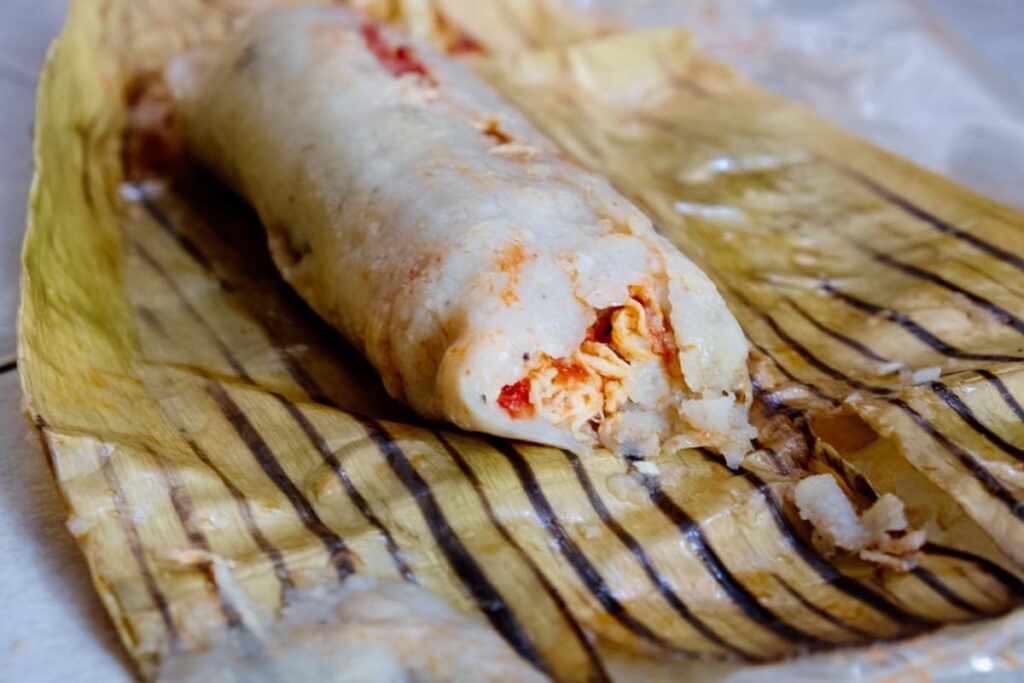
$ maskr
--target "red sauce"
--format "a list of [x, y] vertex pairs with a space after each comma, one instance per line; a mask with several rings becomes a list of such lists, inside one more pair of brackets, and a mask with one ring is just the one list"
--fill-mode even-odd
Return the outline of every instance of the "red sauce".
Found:
[[555, 379], [556, 383], [564, 386], [574, 381], [583, 381], [589, 378], [590, 372], [586, 367], [581, 364], [573, 361], [560, 358], [555, 360], [551, 363], [558, 373]]
[[647, 323], [648, 331], [651, 336], [655, 353], [665, 357], [670, 357], [674, 346], [674, 341], [668, 331], [664, 327], [661, 318], [656, 319], [651, 315], [651, 311], [645, 307], [647, 311]]
[[451, 43], [448, 47], [449, 54], [456, 55], [478, 53], [482, 51], [480, 46], [472, 37], [467, 34], [462, 34]]
[[532, 258], [520, 243], [513, 243], [499, 253], [496, 263], [497, 267], [507, 276], [506, 285], [501, 295], [503, 301], [507, 306], [512, 306], [519, 302], [517, 290], [519, 284], [522, 265]]
[[364, 24], [360, 30], [368, 48], [382, 64], [386, 68], [396, 77], [411, 73], [425, 78], [432, 79], [424, 64], [417, 57], [414, 50], [407, 46], [391, 46], [376, 25]]
[[598, 313], [597, 319], [588, 329], [585, 340], [607, 344], [611, 342], [612, 326], [611, 318], [613, 313], [616, 309], [614, 307], [604, 309]]
[[652, 340], [652, 350], [657, 354], [664, 357], [670, 357], [674, 346], [674, 340], [671, 334], [666, 330], [665, 321], [660, 311], [652, 306], [648, 301], [642, 301], [645, 311], [646, 322], [648, 333]]
[[530, 401], [530, 379], [525, 377], [515, 383], [506, 385], [502, 388], [497, 403], [514, 419], [532, 418], [536, 410]]

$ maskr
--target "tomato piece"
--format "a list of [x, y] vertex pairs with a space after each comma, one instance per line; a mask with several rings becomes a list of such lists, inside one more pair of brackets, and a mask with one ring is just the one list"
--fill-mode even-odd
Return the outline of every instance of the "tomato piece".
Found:
[[386, 68], [396, 77], [409, 73], [415, 74], [430, 79], [430, 75], [426, 67], [418, 58], [413, 48], [404, 45], [394, 46], [390, 45], [378, 27], [372, 24], [364, 24], [361, 29], [361, 33], [368, 48], [380, 62]]
[[530, 379], [524, 378], [512, 384], [505, 385], [500, 392], [498, 403], [513, 419], [521, 419], [534, 417], [535, 409], [530, 400]]

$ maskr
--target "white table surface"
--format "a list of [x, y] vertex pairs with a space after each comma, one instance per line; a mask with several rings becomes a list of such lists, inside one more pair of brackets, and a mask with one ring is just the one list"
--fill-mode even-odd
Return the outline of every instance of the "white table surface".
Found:
[[[0, 372], [0, 638], [0, 682], [87, 681], [119, 682], [132, 680], [130, 669], [108, 618], [90, 584], [85, 564], [64, 523], [64, 512], [39, 444], [21, 413], [16, 370]], [[14, 359], [20, 244], [24, 229], [26, 200], [31, 174], [31, 126], [33, 118], [35, 82], [48, 44], [60, 29], [67, 0], [0, 0], [0, 369]], [[1009, 109], [1017, 109], [1024, 82], [1024, 0], [927, 0], [955, 39], [969, 47], [981, 72], [999, 81], [998, 86], [1010, 94]], [[785, 5], [809, 5], [810, 0], [779, 0]], [[1002, 198], [1024, 204], [1019, 193]], [[1024, 169], [1021, 159], [1010, 159], [1010, 165]], [[1014, 188], [1024, 175], [1017, 174]]]
[[[39, 682], [132, 681], [127, 661], [108, 618], [91, 586], [84, 560], [64, 524], [64, 511], [37, 439], [21, 413], [17, 372], [9, 370], [0, 375], [0, 620], [0, 681]], [[25, 224], [26, 200], [31, 177], [31, 139], [36, 79], [48, 45], [63, 23], [66, 0], [0, 0], [0, 366], [14, 359], [20, 246]]]
[[[0, 598], [0, 681], [39, 682], [132, 681], [129, 667], [108, 618], [91, 586], [84, 560], [64, 524], [64, 511], [37, 439], [21, 413], [17, 372], [9, 370], [0, 375]], [[66, 0], [0, 0], [0, 366], [14, 359], [20, 246], [25, 224], [26, 199], [31, 177], [31, 138], [36, 80], [47, 46], [62, 24]]]

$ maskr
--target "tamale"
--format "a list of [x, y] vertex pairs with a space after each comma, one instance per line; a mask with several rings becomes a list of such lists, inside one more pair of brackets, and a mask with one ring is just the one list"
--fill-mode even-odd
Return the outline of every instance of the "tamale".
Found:
[[292, 8], [261, 14], [216, 52], [206, 68], [185, 58], [168, 68], [190, 149], [252, 203], [266, 228], [275, 265], [289, 284], [373, 364], [389, 393], [425, 417], [445, 420], [465, 429], [558, 446], [586, 454], [598, 443], [615, 452], [645, 455], [669, 447], [711, 447], [736, 465], [749, 449], [747, 347], [741, 330], [707, 276], [656, 233], [647, 218], [601, 179], [572, 163], [462, 65], [423, 44], [411, 45], [362, 15], [337, 8]]

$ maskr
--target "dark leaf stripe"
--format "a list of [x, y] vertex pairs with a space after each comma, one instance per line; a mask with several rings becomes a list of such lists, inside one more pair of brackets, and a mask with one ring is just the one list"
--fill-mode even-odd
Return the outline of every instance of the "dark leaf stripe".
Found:
[[735, 475], [744, 477], [763, 497], [777, 529], [788, 544], [801, 558], [823, 581], [852, 598], [868, 606], [899, 624], [919, 630], [937, 627], [938, 623], [924, 617], [912, 614], [862, 583], [843, 574], [826, 562], [803, 542], [786, 516], [767, 483], [752, 471], [741, 466], [735, 470], [731, 470], [721, 456], [707, 449], [697, 449], [708, 460], [726, 469]]
[[[794, 339], [775, 321], [773, 317], [756, 305], [748, 297], [730, 286], [729, 291], [744, 303], [746, 307], [771, 328], [774, 333], [807, 363], [821, 372], [833, 378], [844, 382], [855, 388], [877, 394], [887, 394], [892, 392], [889, 388], [868, 385], [837, 370], [820, 359], [809, 350]], [[759, 351], [769, 356], [781, 370], [781, 366], [760, 344], [755, 344]], [[802, 382], [800, 382], [811, 389], [812, 385]], [[820, 389], [814, 393], [818, 395]], [[836, 404], [835, 399], [830, 399]], [[789, 373], [783, 372], [789, 377]]]
[[522, 562], [527, 566], [542, 585], [564, 620], [569, 626], [579, 644], [587, 654], [594, 669], [591, 681], [610, 681], [603, 664], [589, 639], [573, 616], [570, 609], [562, 596], [533, 559], [523, 548], [500, 520], [485, 493], [483, 484], [461, 454], [441, 432], [431, 431], [463, 474], [470, 482], [489, 520], [501, 536], [514, 550]]
[[[325, 442], [312, 425], [291, 401], [278, 394], [274, 394], [336, 473], [350, 498], [366, 519], [382, 536], [401, 574], [408, 580], [415, 580], [411, 570], [400, 556], [395, 542], [390, 533], [379, 520], [337, 459], [328, 449]], [[147, 195], [141, 185], [136, 185], [144, 206], [154, 221], [166, 231], [200, 267], [207, 271], [225, 291], [231, 292], [233, 287], [219, 276], [212, 264], [199, 247], [187, 237], [163, 211]], [[327, 396], [303, 368], [299, 365], [283, 350], [275, 349], [284, 367], [299, 387], [315, 402], [336, 408], [336, 403]], [[237, 372], [241, 365], [224, 343], [217, 343], [218, 347]], [[244, 379], [249, 379], [243, 369], [239, 375]], [[211, 337], [218, 336], [210, 329]], [[198, 313], [194, 311], [193, 316], [199, 318]], [[179, 299], [185, 299], [179, 292]]]
[[980, 567], [1002, 584], [1005, 589], [1015, 598], [1019, 600], [1024, 598], [1024, 582], [1014, 574], [988, 559], [966, 551], [929, 542], [923, 548], [928, 554], [950, 557], [974, 564]]
[[778, 473], [784, 476], [789, 475], [790, 471], [778, 453], [772, 448], [765, 446], [756, 436], [752, 441], [753, 446], [756, 450], [764, 452], [772, 462], [775, 469]]
[[771, 419], [780, 414], [792, 422], [793, 427], [798, 430], [804, 441], [804, 451], [808, 458], [814, 453], [818, 439], [811, 429], [806, 415], [804, 411], [789, 405], [775, 395], [766, 393], [757, 378], [751, 377], [752, 389], [755, 398], [763, 403], [768, 408], [767, 417]]
[[578, 456], [568, 451], [563, 451], [588, 499], [604, 525], [628, 548], [657, 591], [676, 612], [699, 633], [707, 639], [725, 649], [748, 659], [758, 658], [734, 643], [729, 642], [719, 635], [690, 610], [678, 595], [672, 585], [658, 570], [653, 561], [639, 542], [616, 520], [599, 495]]
[[165, 328], [152, 310], [145, 306], [140, 305], [135, 308], [139, 318], [158, 335], [163, 338], [168, 338], [169, 336]]
[[134, 245], [136, 252], [162, 279], [191, 318], [197, 322], [225, 360], [236, 374], [245, 381], [252, 384], [254, 382], [240, 362], [236, 359], [231, 351], [219, 336], [199, 313], [181, 290], [176, 281], [140, 242], [135, 241]]
[[940, 382], [931, 382], [930, 387], [972, 430], [981, 435], [992, 444], [1017, 460], [1024, 462], [1024, 450], [1008, 442], [980, 421], [971, 408], [952, 390]]
[[[840, 401], [828, 395], [814, 384], [801, 380], [784, 367], [765, 347], [753, 339], [753, 335], [746, 333], [748, 341], [762, 354], [769, 359], [778, 370], [789, 380], [805, 387], [816, 396], [836, 407], [840, 406]], [[739, 300], [756, 316], [769, 325], [780, 339], [793, 346], [793, 350], [810, 363], [805, 355], [813, 357], [807, 350], [800, 347], [787, 335], [781, 330], [774, 320], [758, 307], [746, 296], [731, 286], [727, 286], [729, 292]], [[879, 388], [881, 392], [888, 394], [888, 390]], [[821, 363], [815, 358], [815, 362]]]
[[355, 485], [337, 456], [328, 446], [324, 438], [303, 412], [291, 400], [274, 392], [273, 395], [300, 427], [308, 439], [334, 473], [348, 496], [360, 513], [377, 531], [385, 545], [398, 571], [405, 580], [416, 583], [415, 574], [402, 555], [392, 535], [375, 514], [367, 501]]
[[[194, 307], [181, 290], [176, 281], [140, 242], [135, 242], [134, 246], [138, 254], [164, 281], [191, 318], [197, 322], [235, 373], [246, 382], [254, 385], [254, 382], [240, 362], [236, 359], [231, 351]], [[282, 605], [287, 603], [286, 594], [294, 585], [279, 550], [275, 547], [259, 532], [246, 501], [243, 516], [249, 525], [250, 532], [257, 543], [274, 564], [276, 574], [282, 586]], [[205, 461], [238, 500], [238, 495], [244, 500], [244, 496], [212, 462], [207, 455], [194, 440], [187, 438], [191, 448], [201, 459]], [[168, 222], [160, 224], [177, 234]], [[152, 320], [157, 321], [157, 330], [163, 329], [154, 315]], [[149, 320], [143, 316], [144, 321]]]
[[[978, 420], [972, 410], [953, 392], [939, 382], [933, 382], [931, 386], [941, 399], [955, 411], [965, 423], [996, 446], [1016, 459], [1024, 461], [1024, 450], [1008, 442]], [[784, 334], [769, 316], [762, 315], [777, 334], [786, 341]], [[841, 372], [833, 369], [833, 376], [839, 379], [846, 377]], [[848, 296], [834, 289], [829, 290], [827, 286], [825, 290], [837, 295]], [[857, 383], [845, 379], [852, 386], [857, 387]], [[905, 315], [893, 312], [893, 315]], [[795, 303], [789, 302], [796, 308]], [[830, 286], [830, 282], [825, 284]], [[795, 349], [799, 353], [799, 349]]]
[[[1017, 447], [1007, 442], [980, 421], [969, 407], [951, 390], [941, 383], [933, 382], [931, 387], [968, 425], [998, 447], [1019, 460], [1024, 460], [1024, 450]], [[1002, 397], [1013, 408], [1019, 409], [1020, 407], [1006, 389], [1005, 385], [988, 370], [980, 370], [977, 372], [994, 384]], [[884, 255], [876, 254], [881, 259], [896, 262]], [[885, 360], [874, 355], [870, 349], [864, 349], [878, 360]], [[1017, 416], [1024, 419], [1024, 411]]]
[[644, 476], [643, 484], [652, 501], [661, 513], [676, 526], [686, 540], [691, 549], [730, 598], [750, 619], [769, 628], [781, 637], [795, 643], [809, 645], [823, 645], [823, 641], [814, 635], [784, 621], [767, 608], [736, 578], [711, 546], [699, 524], [694, 519], [663, 491], [657, 478]]
[[867, 641], [874, 639], [877, 636], [864, 631], [829, 612], [808, 599], [793, 587], [781, 576], [777, 574], [772, 574], [777, 581], [789, 595], [800, 603], [804, 608], [840, 629]]
[[969, 258], [959, 257], [955, 254], [943, 254], [943, 258], [948, 258], [948, 260], [959, 265], [969, 271], [979, 279], [987, 282], [1014, 297], [1024, 296], [1024, 288], [1016, 286], [1016, 282], [1008, 281], [986, 263], [976, 259], [972, 260]]
[[786, 298], [787, 303], [807, 322], [824, 334], [857, 352], [870, 360], [880, 363], [886, 363], [889, 361], [875, 352], [864, 344], [850, 337], [828, 327], [813, 317], [792, 299]]
[[194, 522], [194, 513], [191, 498], [186, 490], [177, 473], [164, 462], [162, 457], [151, 448], [147, 447], [145, 449], [156, 462], [164, 480], [174, 510], [182, 528], [191, 546], [209, 552], [210, 546], [205, 536]]
[[[364, 517], [380, 534], [400, 574], [408, 580], [415, 581], [413, 573], [401, 555], [391, 534], [376, 516], [315, 428], [290, 400], [274, 392], [274, 397], [278, 400], [339, 478], [345, 491]], [[200, 313], [195, 308], [183, 293], [175, 280], [141, 244], [137, 242], [136, 247], [141, 256], [162, 278], [188, 313], [200, 326], [225, 360], [240, 378], [250, 384], [256, 385], [242, 364]], [[313, 400], [328, 405], [333, 405], [310, 377], [287, 356], [279, 352], [283, 365], [296, 382]]]
[[203, 252], [187, 236], [183, 234], [166, 214], [148, 195], [142, 183], [133, 183], [132, 187], [137, 193], [140, 198], [140, 203], [156, 224], [175, 240], [184, 251], [202, 268], [211, 274], [215, 274], [215, 270], [212, 264]]
[[[146, 446], [146, 450], [157, 463], [178, 521], [188, 540], [191, 547], [210, 553], [211, 547], [205, 535], [195, 523], [193, 506], [191, 498], [177, 471], [172, 467], [168, 467], [163, 458], [153, 449]], [[238, 627], [242, 622], [240, 615], [228, 596], [222, 592], [211, 574], [205, 574], [206, 581], [217, 595], [221, 610], [229, 627]]]
[[[812, 383], [801, 380], [794, 375], [779, 362], [765, 347], [751, 339], [749, 341], [756, 349], [760, 353], [770, 360], [775, 367], [788, 379], [793, 382], [808, 389], [813, 395], [825, 401], [834, 407], [838, 407], [841, 403], [837, 399], [827, 394], [819, 387]], [[763, 396], [773, 396], [773, 394], [762, 389]]]
[[847, 375], [821, 360], [808, 349], [794, 339], [768, 314], [758, 309], [754, 309], [775, 334], [806, 362], [813, 367], [832, 378], [843, 382], [857, 389], [876, 394], [889, 394], [893, 390], [883, 387], [867, 384]]
[[349, 550], [341, 538], [324, 524], [311, 505], [287, 475], [272, 451], [241, 408], [218, 382], [208, 381], [206, 387], [209, 395], [268, 477], [288, 499], [303, 525], [323, 543], [341, 581], [355, 571]]
[[983, 297], [953, 283], [938, 275], [913, 265], [895, 259], [887, 254], [872, 252], [877, 260], [904, 273], [926, 281], [963, 296], [973, 304], [989, 313], [1003, 324], [1010, 327], [1019, 333], [1024, 334], [1024, 321], [1012, 313]]
[[633, 616], [615, 596], [610, 588], [576, 543], [569, 537], [555, 513], [524, 457], [509, 443], [496, 439], [490, 439], [492, 446], [504, 456], [515, 472], [540, 521], [548, 532], [559, 551], [568, 562], [585, 587], [598, 601], [607, 613], [631, 632], [665, 649], [682, 651], [665, 640]]
[[989, 255], [1024, 272], [1024, 258], [954, 226], [885, 187], [880, 183], [861, 172], [832, 161], [832, 165], [889, 203], [920, 220], [930, 225], [941, 233], [949, 235], [972, 246]]
[[122, 529], [128, 543], [130, 551], [140, 571], [146, 591], [157, 610], [169, 637], [172, 649], [180, 642], [180, 635], [172, 616], [166, 597], [161, 590], [151, 570], [130, 511], [127, 507], [118, 478], [107, 453], [100, 452], [101, 470], [106, 484], [112, 493], [112, 497]]
[[251, 509], [251, 504], [244, 494], [215, 464], [197, 442], [186, 435], [185, 439], [191, 449], [195, 454], [217, 477], [229, 492], [235, 501], [241, 517], [248, 532], [260, 550], [268, 559], [274, 568], [275, 575], [282, 586], [281, 605], [288, 604], [287, 595], [295, 586], [280, 549], [274, 546], [263, 534], [256, 522]]
[[1024, 504], [1017, 500], [1010, 491], [1006, 488], [970, 453], [944, 435], [929, 421], [900, 399], [890, 399], [890, 403], [900, 408], [924, 431], [956, 457], [963, 467], [993, 496], [998, 500], [1019, 520], [1024, 521]]
[[985, 612], [970, 603], [948, 587], [936, 577], [934, 573], [919, 564], [911, 570], [914, 575], [924, 583], [945, 601], [949, 604], [976, 617], [982, 617], [987, 616]]
[[774, 393], [766, 391], [760, 381], [757, 377], [751, 376], [752, 389], [755, 397], [762, 402], [763, 402], [768, 412], [769, 417], [780, 414], [794, 421], [804, 418], [804, 412], [801, 410], [789, 405]]
[[975, 371], [992, 385], [996, 390], [1002, 399], [1020, 421], [1024, 422], [1024, 409], [1003, 381], [992, 372], [986, 369], [979, 369]]
[[277, 349], [277, 353], [282, 363], [286, 370], [296, 383], [307, 395], [314, 402], [334, 408], [339, 409], [336, 403], [324, 392], [310, 375], [283, 350]]
[[840, 290], [833, 283], [823, 280], [820, 284], [821, 289], [847, 305], [870, 316], [878, 316], [900, 327], [934, 350], [944, 355], [959, 359], [986, 362], [1019, 362], [1024, 358], [1003, 354], [993, 354], [966, 352], [941, 339], [914, 321], [905, 313], [871, 303]]
[[[416, 583], [415, 574], [404, 558], [392, 534], [376, 515], [369, 504], [343, 466], [335, 453], [331, 451], [323, 437], [300, 409], [292, 401], [277, 393], [272, 394], [283, 405], [289, 414], [335, 473], [347, 494], [361, 514], [379, 533], [397, 569], [405, 580]], [[278, 351], [278, 355], [287, 371], [296, 383], [315, 402], [336, 408], [335, 402], [331, 400], [308, 373], [288, 355], [282, 351]]]
[[406, 489], [419, 508], [436, 542], [467, 590], [474, 598], [479, 608], [492, 625], [520, 655], [540, 671], [550, 675], [550, 670], [526, 632], [522, 627], [502, 596], [451, 527], [435, 497], [431, 488], [410, 463], [398, 445], [379, 422], [369, 419], [361, 419], [360, 423], [377, 446], [385, 461]]

